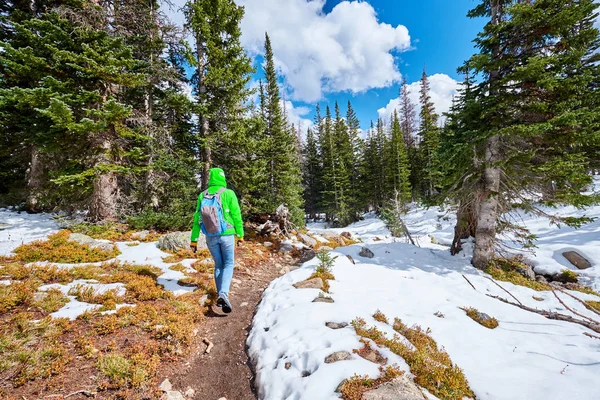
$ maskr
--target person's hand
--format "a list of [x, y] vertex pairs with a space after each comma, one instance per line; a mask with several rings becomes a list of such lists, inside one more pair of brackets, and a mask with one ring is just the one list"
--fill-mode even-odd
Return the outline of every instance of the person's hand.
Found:
[[191, 242], [190, 247], [195, 254], [197, 251], [197, 242]]
[[244, 242], [244, 239], [242, 238], [240, 238], [237, 243], [238, 248], [239, 247], [243, 246]]

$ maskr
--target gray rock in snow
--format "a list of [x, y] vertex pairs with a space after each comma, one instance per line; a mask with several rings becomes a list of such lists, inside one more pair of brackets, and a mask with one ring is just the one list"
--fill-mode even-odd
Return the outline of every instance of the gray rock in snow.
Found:
[[340, 361], [351, 360], [353, 359], [352, 355], [349, 352], [345, 351], [339, 351], [331, 354], [325, 358], [324, 362], [328, 364], [338, 362]]
[[333, 322], [327, 322], [326, 325], [328, 328], [333, 329], [340, 329], [344, 328], [348, 326], [348, 323], [344, 322], [339, 323]]
[[297, 237], [302, 243], [310, 247], [314, 247], [313, 248], [317, 245], [317, 240], [308, 235], [302, 233], [298, 233]]
[[382, 385], [371, 391], [369, 391], [363, 394], [362, 400], [424, 400], [426, 398], [418, 387], [414, 382], [404, 375], [400, 376], [393, 380]]
[[294, 249], [293, 245], [285, 244], [279, 248], [279, 252], [285, 254], [292, 252]]
[[[190, 242], [191, 232], [175, 232], [169, 233], [160, 237], [158, 241], [157, 247], [161, 250], [165, 251], [169, 251], [186, 250], [190, 248]], [[205, 236], [201, 234], [198, 239], [198, 249], [205, 249], [207, 248]]]
[[534, 271], [532, 267], [528, 266], [526, 266], [522, 267], [516, 268], [516, 271], [520, 274], [526, 278], [530, 280], [535, 280], [536, 276]]
[[592, 268], [592, 266], [590, 262], [584, 257], [582, 255], [575, 251], [566, 251], [568, 252], [563, 252], [562, 254], [570, 263], [576, 267], [581, 270]]
[[146, 238], [150, 233], [150, 231], [146, 230], [142, 230], [144, 231], [134, 232], [131, 236], [131, 238], [134, 240], [145, 240]]
[[366, 247], [362, 247], [362, 248], [360, 251], [359, 256], [367, 258], [372, 258], [375, 256], [373, 252], [368, 248]]
[[299, 282], [293, 285], [296, 289], [302, 289], [306, 288], [313, 289], [317, 289], [322, 290], [324, 283], [322, 279], [320, 278], [314, 278]]

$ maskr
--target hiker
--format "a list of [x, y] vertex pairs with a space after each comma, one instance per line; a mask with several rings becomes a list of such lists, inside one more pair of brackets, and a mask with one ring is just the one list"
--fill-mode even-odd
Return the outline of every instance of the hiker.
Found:
[[206, 236], [207, 246], [214, 260], [214, 275], [218, 296], [216, 306], [222, 308], [224, 313], [231, 313], [232, 307], [228, 297], [230, 285], [233, 278], [235, 238], [236, 234], [238, 238], [238, 246], [242, 245], [244, 236], [243, 225], [239, 203], [235, 192], [227, 188], [225, 173], [221, 168], [211, 168], [209, 174], [208, 189], [202, 192], [199, 196], [197, 204], [191, 238], [191, 247], [193, 251], [197, 252], [197, 240], [201, 230]]

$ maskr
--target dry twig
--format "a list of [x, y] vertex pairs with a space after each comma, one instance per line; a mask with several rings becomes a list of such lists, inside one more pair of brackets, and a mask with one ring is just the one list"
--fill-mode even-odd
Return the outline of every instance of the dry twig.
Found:
[[494, 280], [491, 278], [486, 276], [486, 278], [493, 282], [496, 285], [508, 294], [514, 299], [516, 300], [518, 304], [523, 305], [518, 299], [507, 290], [499, 284]]
[[464, 274], [462, 275], [463, 277], [470, 285], [476, 292], [477, 290], [474, 286]]
[[205, 354], [210, 354], [210, 352], [214, 346], [214, 345], [211, 341], [206, 338], [203, 338], [203, 344], [204, 342], [207, 346], [206, 351], [205, 349]]
[[559, 298], [559, 297], [553, 289], [552, 292], [553, 294], [561, 304], [569, 311], [578, 316], [593, 322], [597, 322], [591, 318], [579, 313], [568, 306], [564, 303], [562, 299]]

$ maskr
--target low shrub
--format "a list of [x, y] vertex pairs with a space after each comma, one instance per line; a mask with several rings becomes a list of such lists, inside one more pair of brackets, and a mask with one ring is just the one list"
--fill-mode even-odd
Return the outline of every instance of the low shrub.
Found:
[[589, 301], [585, 301], [586, 304], [592, 308], [600, 312], [600, 301], [591, 301], [587, 300]]
[[472, 307], [468, 307], [466, 308], [460, 307], [461, 310], [465, 311], [468, 316], [475, 321], [481, 325], [489, 329], [495, 329], [499, 324], [496, 318], [491, 318], [487, 319], [476, 309]]
[[577, 283], [579, 275], [575, 272], [570, 270], [565, 269], [561, 271], [559, 278], [560, 281], [570, 283]]
[[489, 267], [483, 272], [485, 272], [491, 275], [493, 279], [512, 283], [516, 285], [527, 287], [537, 291], [551, 290], [550, 286], [533, 280], [529, 280], [518, 272], [517, 271], [518, 268], [524, 268], [525, 266], [522, 262], [522, 258], [514, 258], [512, 259], [496, 259], [491, 261]]
[[388, 323], [388, 320], [386, 316], [379, 310], [378, 310], [373, 314], [373, 318], [377, 321], [383, 323]]
[[57, 311], [69, 302], [68, 297], [63, 294], [58, 288], [53, 288], [49, 289], [41, 299], [33, 302], [33, 306], [37, 307], [41, 309], [47, 313], [52, 313]]
[[147, 211], [134, 216], [127, 217], [128, 224], [133, 228], [138, 230], [153, 229], [162, 232], [188, 230], [193, 221], [193, 212], [189, 214], [165, 213], [151, 211]]
[[68, 241], [69, 231], [64, 230], [49, 236], [47, 241], [37, 241], [17, 247], [14, 251], [17, 260], [27, 262], [46, 261], [60, 263], [90, 263], [104, 261], [114, 258], [121, 253], [115, 248], [111, 251], [106, 251], [99, 249], [94, 249], [86, 245]]

